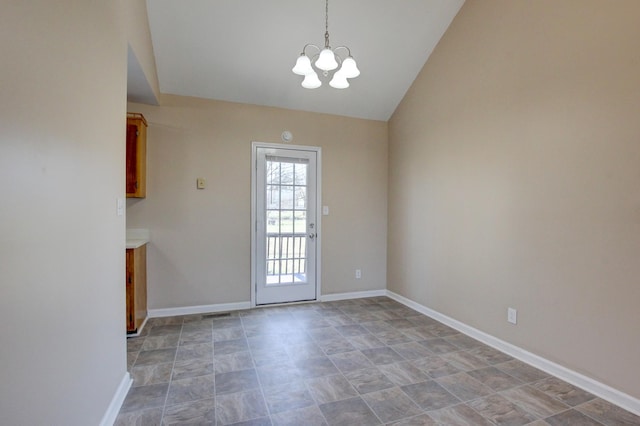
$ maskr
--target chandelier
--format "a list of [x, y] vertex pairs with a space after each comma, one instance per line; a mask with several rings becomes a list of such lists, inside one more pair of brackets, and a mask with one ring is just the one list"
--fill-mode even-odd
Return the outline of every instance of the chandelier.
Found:
[[[329, 42], [328, 21], [328, 0], [326, 0], [325, 15], [325, 41], [324, 48], [320, 49], [317, 45], [311, 44], [305, 45], [292, 70], [295, 74], [304, 76], [301, 86], [308, 89], [314, 89], [320, 87], [322, 84], [314, 67], [321, 71], [324, 77], [328, 77], [330, 71], [333, 71], [340, 67], [337, 71], [333, 72], [329, 85], [334, 88], [340, 89], [349, 88], [348, 78], [354, 78], [360, 75], [359, 70], [349, 48], [345, 46], [339, 46], [332, 50]], [[306, 53], [308, 48], [312, 48], [318, 51], [314, 56], [310, 57]], [[346, 50], [347, 57], [343, 59], [336, 52], [341, 49]]]

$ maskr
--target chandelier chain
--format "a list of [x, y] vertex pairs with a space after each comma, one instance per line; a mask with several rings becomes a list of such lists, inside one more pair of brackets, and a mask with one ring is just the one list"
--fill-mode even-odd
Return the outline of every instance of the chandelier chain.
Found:
[[329, 48], [329, 43], [328, 20], [328, 0], [326, 0], [325, 5], [325, 48]]

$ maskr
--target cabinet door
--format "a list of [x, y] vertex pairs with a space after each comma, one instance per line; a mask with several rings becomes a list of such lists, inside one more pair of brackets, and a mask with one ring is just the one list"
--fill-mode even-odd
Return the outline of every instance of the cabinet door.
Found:
[[139, 186], [138, 175], [139, 177], [138, 162], [138, 138], [139, 134], [138, 125], [128, 120], [127, 126], [126, 143], [126, 191], [127, 195], [132, 194], [136, 194]]
[[126, 195], [130, 198], [145, 198], [146, 194], [146, 132], [147, 124], [145, 118], [140, 113], [127, 113], [126, 153]]
[[134, 286], [134, 321], [136, 330], [139, 330], [147, 316], [147, 298], [146, 283], [147, 279], [146, 272], [146, 245], [142, 245], [141, 247], [134, 249], [133, 260], [134, 258], [134, 280], [133, 278]]
[[126, 316], [127, 332], [136, 332], [135, 309], [135, 287], [134, 276], [135, 272], [134, 263], [134, 249], [127, 249], [126, 252]]

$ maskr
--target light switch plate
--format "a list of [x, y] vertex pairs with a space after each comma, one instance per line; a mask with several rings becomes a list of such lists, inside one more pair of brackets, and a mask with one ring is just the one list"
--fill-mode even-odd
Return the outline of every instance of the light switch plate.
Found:
[[326, 205], [322, 207], [322, 214], [325, 216], [329, 215], [329, 206], [326, 206]]
[[206, 180], [203, 178], [197, 178], [197, 189], [205, 189], [206, 185]]

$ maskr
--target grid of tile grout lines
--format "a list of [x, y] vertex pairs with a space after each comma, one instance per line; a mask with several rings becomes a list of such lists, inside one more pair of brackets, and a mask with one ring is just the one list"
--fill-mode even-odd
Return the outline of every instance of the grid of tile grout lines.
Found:
[[386, 297], [375, 297], [332, 302], [299, 304], [238, 311], [220, 315], [195, 315], [150, 319], [141, 336], [128, 339], [128, 368], [134, 380], [116, 421], [116, 425], [159, 425], [188, 424], [219, 425], [486, 425], [640, 425], [640, 417], [504, 354]]

